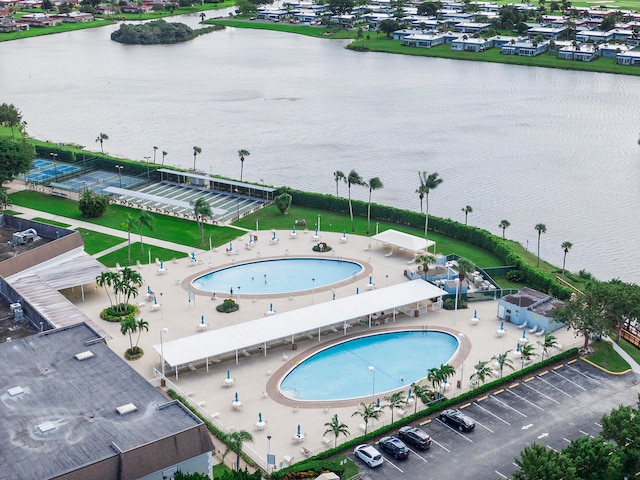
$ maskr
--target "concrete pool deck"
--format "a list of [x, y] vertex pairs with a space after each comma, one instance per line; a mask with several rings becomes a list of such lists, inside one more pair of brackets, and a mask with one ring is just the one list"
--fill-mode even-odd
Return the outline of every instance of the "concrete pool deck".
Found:
[[[322, 336], [322, 342], [304, 337], [296, 343], [296, 351], [289, 344], [268, 349], [267, 355], [252, 351], [250, 356], [240, 355], [237, 364], [232, 360], [194, 369], [182, 369], [176, 382], [172, 372], [167, 371], [168, 385], [186, 397], [210, 420], [224, 430], [248, 430], [254, 437], [254, 442], [245, 443], [245, 449], [263, 466], [266, 462], [267, 449], [276, 456], [277, 467], [289, 457], [298, 462], [304, 455], [301, 446], [314, 453], [333, 446], [333, 437], [323, 435], [332, 416], [338, 414], [340, 421], [347, 424], [352, 438], [361, 435], [362, 417], [352, 415], [361, 400], [368, 402], [370, 398], [339, 402], [295, 402], [280, 395], [275, 387], [282, 375], [311, 353], [326, 344], [368, 332], [368, 326], [352, 327], [346, 337], [340, 332]], [[239, 297], [240, 311], [229, 314], [218, 313], [214, 309], [226, 295], [214, 302], [209, 295], [196, 295], [190, 300], [186, 279], [205, 273], [214, 267], [261, 258], [294, 255], [340, 257], [356, 259], [366, 263], [371, 269], [353, 281], [334, 287], [338, 298], [355, 294], [356, 287], [365, 292], [370, 270], [378, 289], [407, 281], [403, 274], [413, 256], [395, 251], [392, 256], [386, 256], [389, 248], [367, 238], [349, 234], [347, 243], [340, 243], [341, 233], [321, 232], [322, 240], [334, 248], [333, 252], [320, 254], [311, 251], [313, 233], [299, 232], [298, 239], [289, 239], [289, 231], [277, 232], [281, 242], [271, 245], [268, 240], [269, 231], [261, 231], [256, 246], [251, 250], [239, 249], [237, 255], [227, 256], [223, 246], [216, 251], [196, 251], [197, 265], [186, 258], [174, 262], [164, 258], [165, 274], [159, 275], [156, 263], [139, 268], [145, 282], [137, 300], [146, 304], [141, 307], [141, 315], [149, 324], [149, 331], [141, 334], [139, 344], [145, 352], [143, 358], [128, 363], [145, 378], [159, 383], [153, 369], [161, 370], [161, 360], [151, 346], [160, 343], [160, 329], [167, 328], [164, 341], [197, 334], [202, 314], [210, 330], [264, 317], [271, 302], [275, 311], [282, 312], [332, 300], [333, 289], [329, 287], [296, 295], [279, 297]], [[450, 395], [467, 390], [474, 364], [515, 347], [522, 331], [506, 323], [507, 333], [499, 339], [495, 336], [500, 323], [497, 317], [497, 301], [473, 302], [471, 309], [454, 311], [429, 311], [417, 318], [399, 315], [396, 323], [372, 327], [376, 331], [400, 328], [422, 328], [437, 329], [465, 335], [463, 388], [459, 391], [455, 385], [460, 376], [460, 350], [450, 363], [459, 370], [452, 380]], [[99, 320], [99, 312], [110, 303], [103, 288], [85, 288], [85, 302], [79, 289], [63, 291], [78, 307], [111, 335], [108, 345], [121, 356], [129, 346], [129, 337], [120, 333], [119, 325]], [[86, 228], [126, 238], [127, 233], [17, 207], [28, 218], [37, 216], [80, 225]], [[572, 332], [562, 329], [553, 333], [565, 348], [583, 343]], [[191, 248], [145, 238], [145, 243], [191, 252]], [[151, 301], [146, 298], [147, 284], [156, 294], [162, 308], [151, 311]], [[392, 413], [386, 408], [381, 418], [370, 429], [390, 422]], [[293, 443], [298, 424], [305, 437], [302, 443]], [[223, 386], [228, 370], [235, 382], [230, 387]], [[239, 231], [238, 245], [244, 245], [248, 232]], [[237, 392], [242, 405], [239, 410], [231, 406]], [[259, 412], [264, 422], [264, 429], [256, 430]], [[475, 309], [480, 320], [476, 326], [470, 322]], [[225, 451], [224, 445], [214, 440], [217, 449]], [[232, 453], [225, 458], [229, 463], [236, 457]], [[514, 367], [521, 365], [514, 358]], [[340, 436], [338, 444], [347, 438]]]

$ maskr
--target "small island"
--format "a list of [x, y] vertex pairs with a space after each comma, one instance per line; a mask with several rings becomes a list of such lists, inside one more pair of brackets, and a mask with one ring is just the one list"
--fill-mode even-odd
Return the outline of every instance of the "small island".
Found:
[[202, 34], [221, 29], [218, 27], [208, 27], [195, 30], [184, 24], [176, 22], [167, 22], [163, 20], [156, 20], [151, 22], [135, 25], [127, 24], [123, 23], [118, 30], [114, 31], [111, 35], [111, 40], [125, 44], [151, 45], [156, 44], [170, 44], [188, 41]]

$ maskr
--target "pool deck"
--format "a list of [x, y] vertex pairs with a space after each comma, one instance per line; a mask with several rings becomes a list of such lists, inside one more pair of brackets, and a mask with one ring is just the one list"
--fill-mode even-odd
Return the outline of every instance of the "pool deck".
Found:
[[[270, 302], [278, 313], [332, 300], [332, 287], [317, 288], [312, 292], [276, 297], [239, 296], [240, 311], [229, 314], [217, 313], [214, 307], [229, 295], [213, 300], [210, 295], [197, 294], [190, 302], [188, 279], [223, 265], [271, 257], [301, 255], [356, 259], [368, 265], [366, 271], [355, 279], [335, 286], [336, 297], [341, 298], [367, 289], [368, 275], [372, 274], [377, 289], [407, 281], [402, 272], [412, 263], [412, 254], [395, 251], [392, 256], [385, 256], [390, 249], [366, 237], [349, 235], [347, 243], [340, 243], [341, 233], [320, 232], [322, 239], [335, 249], [329, 253], [313, 253], [313, 232], [299, 231], [298, 239], [289, 239], [289, 231], [277, 232], [280, 240], [277, 244], [269, 244], [269, 230], [259, 232], [259, 240], [252, 250], [240, 249], [235, 256], [228, 256], [223, 246], [216, 251], [196, 250], [196, 264], [187, 258], [175, 262], [164, 260], [165, 273], [160, 275], [156, 263], [139, 268], [145, 282], [136, 301], [145, 303], [141, 308], [142, 318], [149, 322], [149, 331], [141, 334], [139, 344], [145, 352], [143, 358], [128, 363], [144, 377], [159, 384], [153, 369], [161, 370], [161, 361], [151, 346], [160, 343], [160, 330], [167, 327], [164, 342], [198, 333], [202, 314], [209, 331], [266, 316]], [[347, 337], [341, 331], [324, 335], [319, 345], [317, 337], [298, 339], [295, 351], [289, 343], [270, 348], [266, 353], [253, 350], [239, 356], [237, 365], [234, 359], [199, 367], [181, 369], [177, 382], [172, 371], [167, 373], [167, 385], [180, 393], [223, 430], [247, 430], [254, 436], [254, 442], [245, 443], [245, 448], [260, 464], [265, 465], [268, 444], [278, 466], [288, 458], [295, 462], [304, 457], [301, 446], [314, 453], [333, 446], [331, 435], [324, 437], [325, 425], [335, 413], [349, 427], [351, 438], [360, 435], [361, 417], [352, 415], [361, 400], [334, 402], [295, 402], [280, 395], [276, 387], [282, 375], [311, 353], [329, 342], [340, 341], [369, 331], [369, 327], [360, 325], [349, 329]], [[400, 315], [395, 323], [372, 327], [376, 331], [403, 328], [419, 328], [440, 329], [454, 334], [465, 333], [463, 390], [456, 390], [456, 382], [460, 377], [461, 355], [460, 349], [450, 363], [459, 370], [452, 382], [450, 395], [467, 389], [474, 364], [515, 347], [522, 331], [508, 324], [506, 334], [500, 338], [495, 336], [500, 323], [497, 317], [497, 301], [473, 302], [471, 309], [454, 311], [429, 311], [419, 317]], [[112, 336], [107, 345], [122, 355], [129, 346], [129, 337], [120, 333], [119, 325], [99, 320], [99, 313], [109, 302], [104, 288], [85, 288], [85, 302], [81, 298], [80, 288], [62, 292]], [[554, 332], [563, 348], [580, 344], [582, 340], [564, 329]], [[192, 248], [146, 238], [144, 243], [191, 252]], [[28, 218], [36, 215], [67, 222], [65, 218], [17, 207]], [[126, 238], [126, 233], [78, 222], [80, 226]], [[146, 298], [147, 284], [157, 295], [162, 308], [151, 309], [152, 300]], [[386, 408], [381, 419], [368, 429], [391, 422], [391, 413]], [[239, 230], [238, 245], [245, 245], [249, 234]], [[299, 424], [305, 440], [297, 444], [294, 438]], [[224, 383], [228, 368], [234, 381], [229, 387]], [[236, 410], [232, 404], [236, 391], [242, 406]], [[480, 322], [472, 326], [473, 308], [477, 311]], [[264, 429], [256, 429], [260, 412], [264, 422]], [[225, 450], [224, 445], [214, 440], [217, 449]], [[232, 454], [225, 458], [229, 464], [236, 457]], [[346, 438], [341, 436], [337, 443], [342, 443]], [[516, 369], [521, 365], [514, 359]]]

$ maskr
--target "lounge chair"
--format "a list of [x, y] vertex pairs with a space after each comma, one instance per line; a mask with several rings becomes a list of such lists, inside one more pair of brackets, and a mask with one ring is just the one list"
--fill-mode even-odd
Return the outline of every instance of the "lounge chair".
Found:
[[252, 354], [250, 353], [245, 349], [242, 349], [242, 352], [244, 356], [248, 357]]
[[527, 332], [534, 334], [532, 333], [536, 333], [538, 330], [538, 325], [536, 325], [532, 328], [527, 330], [529, 331]]
[[538, 337], [540, 337], [544, 336], [545, 332], [545, 328], [540, 329], [537, 333], [536, 331], [535, 335]]
[[528, 326], [526, 321], [523, 321], [523, 323], [517, 326], [517, 328], [522, 329], [526, 328]]
[[393, 255], [393, 250], [390, 250], [389, 252], [385, 254], [385, 257], [389, 257]]

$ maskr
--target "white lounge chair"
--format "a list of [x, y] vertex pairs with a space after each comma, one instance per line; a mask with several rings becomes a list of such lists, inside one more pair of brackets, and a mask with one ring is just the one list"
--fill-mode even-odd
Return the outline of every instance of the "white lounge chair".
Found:
[[385, 254], [385, 257], [389, 257], [393, 255], [393, 250], [390, 250], [389, 252]]
[[531, 333], [536, 333], [538, 329], [538, 325], [536, 325], [532, 328], [528, 329], [528, 332]]
[[545, 329], [543, 328], [541, 329], [537, 332], [534, 334], [538, 337], [540, 337], [544, 336], [545, 332]]
[[517, 326], [517, 328], [522, 329], [526, 328], [527, 327], [527, 323], [525, 320], [523, 323]]
[[248, 357], [252, 354], [250, 353], [245, 349], [242, 349], [242, 352], [244, 356]]

